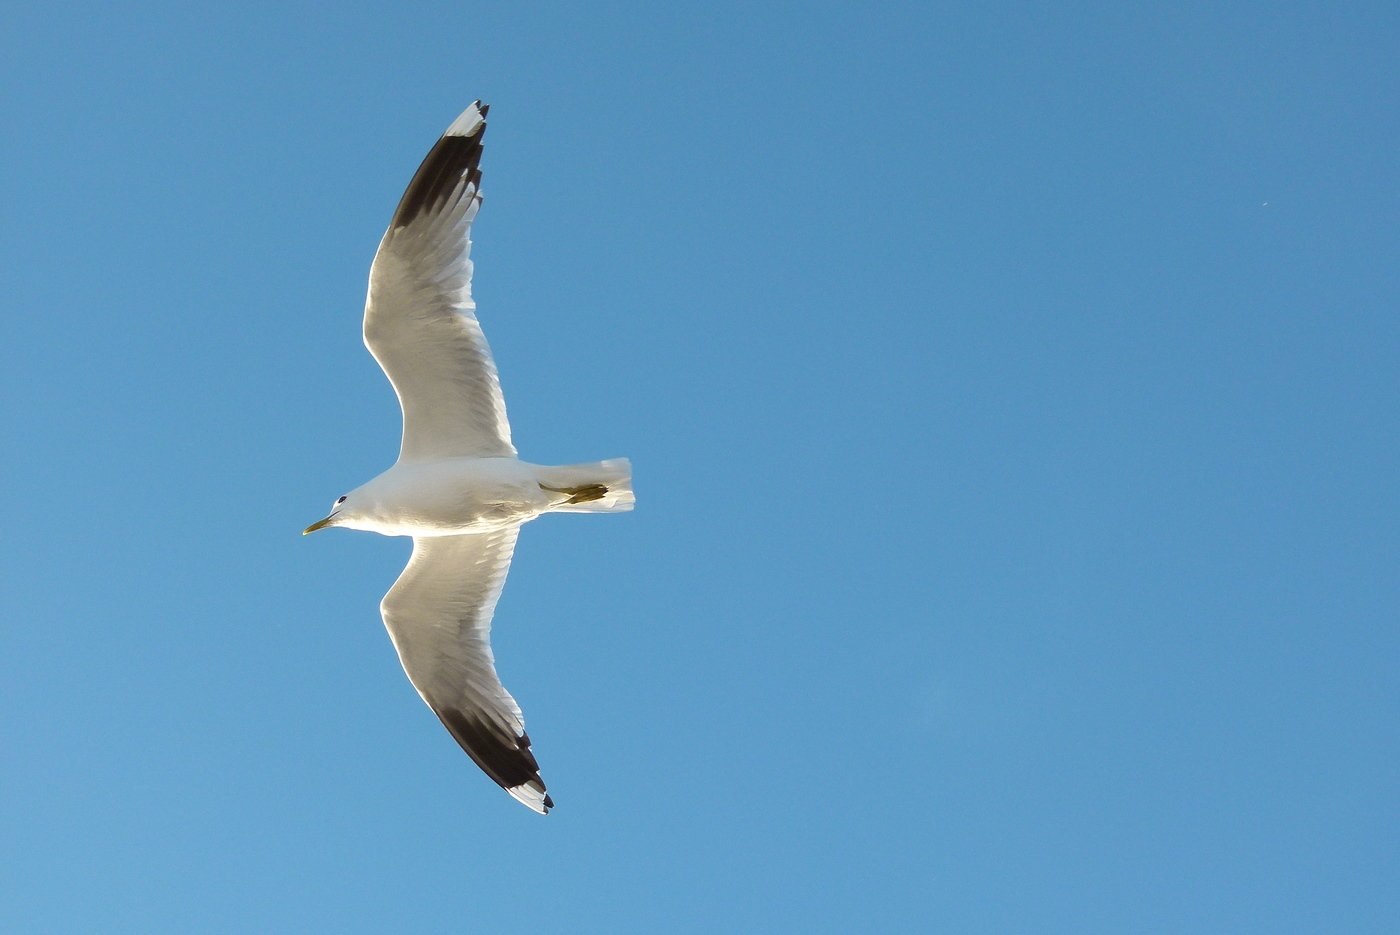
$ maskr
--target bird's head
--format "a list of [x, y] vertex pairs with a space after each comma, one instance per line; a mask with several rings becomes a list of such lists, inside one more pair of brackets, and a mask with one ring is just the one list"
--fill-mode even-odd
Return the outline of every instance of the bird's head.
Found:
[[341, 495], [334, 503], [328, 515], [324, 518], [310, 525], [303, 531], [303, 535], [307, 535], [318, 530], [340, 524], [339, 518], [346, 508], [349, 495]]

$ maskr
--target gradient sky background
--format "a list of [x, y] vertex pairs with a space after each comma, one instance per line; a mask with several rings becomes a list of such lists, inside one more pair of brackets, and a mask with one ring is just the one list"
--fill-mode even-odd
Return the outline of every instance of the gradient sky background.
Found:
[[[56, 4], [12, 6], [0, 44], [3, 183], [6, 621], [0, 628], [0, 930], [56, 932], [1382, 932], [1400, 919], [1400, 432], [1400, 86], [1396, 4], [1059, 4], [376, 4]], [[542, 462], [631, 456], [641, 505], [631, 516], [550, 516], [525, 529], [495, 625], [499, 668], [521, 704], [558, 809], [543, 820], [507, 798], [457, 748], [404, 679], [376, 611], [409, 546], [365, 534], [298, 535], [335, 497], [386, 467], [398, 450], [398, 407], [358, 336], [368, 262], [403, 187], [439, 132], [476, 96], [491, 103], [475, 287], [523, 457]]]

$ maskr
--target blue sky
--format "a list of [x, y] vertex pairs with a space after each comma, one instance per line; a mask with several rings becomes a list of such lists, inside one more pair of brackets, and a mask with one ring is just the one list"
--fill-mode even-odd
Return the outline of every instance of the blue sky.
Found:
[[[1400, 432], [1400, 173], [1394, 4], [759, 4], [403, 4], [346, 11], [319, 4], [24, 4], [1, 37], [5, 439], [8, 622], [0, 630], [0, 927], [8, 931], [1059, 932], [1383, 932], [1400, 916], [1400, 630]], [[525, 529], [495, 625], [498, 666], [525, 713], [557, 809], [543, 820], [508, 799], [463, 756], [404, 679], [376, 612], [408, 545], [360, 533], [298, 534], [333, 498], [385, 468], [397, 452], [398, 407], [358, 335], [368, 262], [404, 184], [441, 129], [475, 97], [491, 102], [475, 291], [523, 457], [546, 463], [631, 456], [640, 506], [631, 516], [549, 516]]]

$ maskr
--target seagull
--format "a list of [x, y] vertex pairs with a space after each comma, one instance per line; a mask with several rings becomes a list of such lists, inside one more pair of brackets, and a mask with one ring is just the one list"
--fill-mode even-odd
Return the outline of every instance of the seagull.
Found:
[[304, 529], [304, 535], [332, 526], [413, 538], [412, 558], [381, 602], [381, 615], [406, 674], [422, 698], [475, 763], [515, 799], [542, 815], [552, 809], [520, 708], [497, 676], [489, 639], [492, 616], [503, 587], [521, 525], [547, 512], [622, 512], [634, 508], [630, 462], [624, 458], [564, 466], [542, 466], [520, 460], [513, 445], [496, 366], [477, 317], [471, 293], [470, 228], [482, 201], [479, 166], [488, 107], [477, 100], [454, 120], [427, 155], [410, 182], [381, 241], [371, 267], [363, 325], [363, 341], [394, 387], [403, 414], [400, 456], [391, 468], [336, 500], [327, 516]]

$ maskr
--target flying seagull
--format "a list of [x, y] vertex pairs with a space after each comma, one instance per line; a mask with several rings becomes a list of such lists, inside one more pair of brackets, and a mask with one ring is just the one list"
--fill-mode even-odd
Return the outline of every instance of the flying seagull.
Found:
[[383, 619], [407, 676], [429, 707], [477, 765], [517, 800], [543, 815], [552, 808], [519, 707], [496, 675], [488, 634], [522, 524], [547, 512], [620, 512], [634, 508], [630, 463], [623, 458], [557, 467], [530, 464], [516, 457], [495, 364], [476, 315], [471, 293], [470, 228], [481, 202], [479, 165], [488, 107], [477, 100], [453, 122], [429, 152], [402, 197], [371, 265], [363, 328], [364, 342], [394, 387], [404, 416], [399, 460], [385, 472], [335, 501], [328, 516], [306, 527], [304, 534], [335, 526], [414, 538], [410, 562], [380, 604]]

